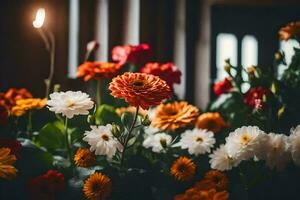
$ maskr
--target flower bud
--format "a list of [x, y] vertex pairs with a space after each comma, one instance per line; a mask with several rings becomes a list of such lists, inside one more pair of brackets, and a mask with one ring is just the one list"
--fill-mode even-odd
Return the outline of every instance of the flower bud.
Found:
[[120, 126], [119, 126], [116, 124], [112, 124], [112, 134], [115, 135], [113, 136], [118, 138], [119, 136], [120, 138], [121, 132]]
[[95, 125], [95, 120], [96, 122], [95, 117], [94, 115], [88, 115], [87, 120], [87, 122], [91, 125]]
[[251, 66], [247, 68], [247, 72], [250, 78], [253, 78], [255, 76], [256, 70], [255, 66]]
[[61, 88], [61, 85], [59, 84], [55, 84], [53, 90], [55, 92], [59, 92]]
[[87, 51], [89, 52], [97, 50], [99, 47], [99, 43], [97, 41], [93, 40], [94, 41], [90, 41], [87, 45]]
[[141, 123], [143, 124], [141, 125], [148, 126], [152, 123], [151, 122], [148, 116], [148, 115], [145, 115], [142, 119]]

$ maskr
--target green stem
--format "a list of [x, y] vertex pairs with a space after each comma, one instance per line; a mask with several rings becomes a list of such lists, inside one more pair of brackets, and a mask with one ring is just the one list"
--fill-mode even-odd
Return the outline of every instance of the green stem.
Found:
[[28, 118], [27, 131], [30, 139], [32, 136], [32, 113], [30, 110], [28, 113]]
[[96, 92], [96, 98], [97, 106], [100, 106], [101, 104], [101, 95], [102, 91], [101, 84], [101, 80], [99, 80], [97, 81]]
[[71, 153], [70, 140], [68, 130], [68, 119], [66, 116], [65, 121], [65, 125], [64, 123], [65, 129], [65, 139], [66, 147], [68, 155], [68, 156], [71, 166], [73, 166], [72, 151]]
[[125, 155], [125, 153], [127, 149], [128, 142], [130, 138], [130, 136], [134, 128], [134, 126], [137, 120], [139, 109], [139, 105], [138, 107], [137, 105], [135, 114], [134, 119], [129, 130], [128, 129], [128, 134], [127, 134], [123, 145], [123, 149], [122, 153], [121, 158], [120, 168], [124, 167], [123, 166]]
[[245, 191], [248, 191], [249, 189], [246, 178], [240, 166], [238, 167], [239, 169], [239, 173], [240, 177], [245, 189]]

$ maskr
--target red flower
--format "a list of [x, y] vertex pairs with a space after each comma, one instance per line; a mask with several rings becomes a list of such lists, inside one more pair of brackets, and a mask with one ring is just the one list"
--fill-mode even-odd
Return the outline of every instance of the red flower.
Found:
[[147, 44], [139, 44], [141, 45], [132, 46], [134, 45], [117, 46], [113, 48], [112, 53], [112, 60], [118, 62], [122, 65], [126, 63], [131, 63], [138, 66], [145, 64], [149, 59], [151, 57], [152, 53], [150, 46]]
[[65, 189], [65, 180], [64, 175], [55, 170], [50, 170], [45, 174], [41, 175], [34, 178], [29, 179], [29, 180], [27, 184], [30, 195], [30, 199], [39, 200], [41, 199], [46, 200], [51, 200], [55, 199], [56, 194], [61, 191]]
[[12, 149], [11, 150], [11, 154], [14, 154], [17, 158], [18, 160], [20, 157], [21, 150], [22, 146], [21, 143], [17, 140], [16, 139], [4, 138], [0, 138], [0, 148], [4, 147]]
[[148, 63], [142, 68], [141, 68], [140, 72], [144, 73], [151, 74], [158, 76], [162, 79], [165, 80], [172, 90], [173, 90], [173, 86], [175, 83], [180, 84], [181, 80], [181, 73], [179, 69], [172, 63], [158, 64], [160, 63]]
[[231, 91], [232, 87], [233, 87], [230, 79], [228, 78], [226, 78], [222, 81], [220, 81], [216, 83], [215, 84], [213, 89], [215, 94], [218, 96], [225, 93], [229, 93]]
[[3, 105], [0, 104], [0, 125], [6, 125], [8, 122], [9, 113], [7, 107]]
[[245, 94], [244, 99], [244, 103], [251, 107], [260, 108], [262, 107], [261, 102], [264, 96], [267, 96], [271, 94], [271, 91], [268, 89], [260, 86], [258, 87], [252, 88]]

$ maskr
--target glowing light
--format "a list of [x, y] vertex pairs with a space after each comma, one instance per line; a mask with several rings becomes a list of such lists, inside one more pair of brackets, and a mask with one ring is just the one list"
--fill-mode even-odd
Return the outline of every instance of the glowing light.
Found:
[[39, 8], [37, 11], [35, 20], [33, 22], [33, 26], [36, 28], [41, 28], [43, 25], [45, 18], [45, 9], [43, 8]]

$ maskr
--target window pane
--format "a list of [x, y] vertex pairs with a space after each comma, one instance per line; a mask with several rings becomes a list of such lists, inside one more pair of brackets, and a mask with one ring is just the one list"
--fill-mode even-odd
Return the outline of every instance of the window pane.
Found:
[[217, 38], [216, 51], [217, 49], [216, 55], [217, 75], [217, 80], [221, 80], [225, 78], [226, 77], [226, 73], [224, 70], [224, 66], [225, 62], [224, 61], [229, 58], [232, 65], [236, 66], [237, 64], [237, 38], [233, 34], [229, 34], [221, 33], [219, 34], [218, 34]]
[[[250, 35], [246, 35], [242, 40], [241, 59], [242, 66], [245, 70], [246, 68], [252, 65], [257, 66], [258, 62], [258, 42], [256, 38], [254, 36]], [[250, 88], [250, 85], [248, 83], [244, 83], [242, 86], [242, 91], [245, 92]], [[247, 80], [248, 78], [246, 71], [243, 71], [242, 74], [244, 80]]]
[[281, 77], [284, 71], [290, 63], [291, 63], [292, 57], [294, 54], [294, 47], [300, 48], [298, 47], [300, 47], [297, 41], [295, 40], [290, 40], [286, 41], [280, 41], [280, 50], [284, 52], [285, 56], [285, 61], [286, 59], [287, 66], [285, 65], [282, 64], [278, 66], [278, 76]]

